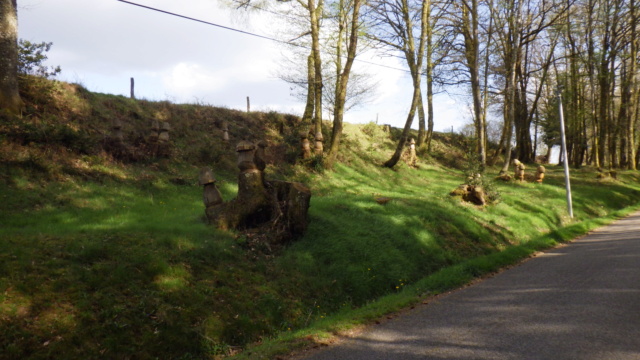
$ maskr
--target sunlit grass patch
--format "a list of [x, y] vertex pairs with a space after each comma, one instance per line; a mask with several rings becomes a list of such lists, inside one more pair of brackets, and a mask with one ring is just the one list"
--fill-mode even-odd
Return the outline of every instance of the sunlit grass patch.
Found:
[[31, 304], [31, 300], [25, 295], [12, 288], [7, 288], [5, 284], [1, 290], [3, 290], [0, 294], [0, 321], [5, 321], [17, 318], [21, 318], [29, 315]]
[[188, 270], [182, 266], [177, 265], [175, 266], [170, 266], [164, 274], [160, 274], [154, 279], [154, 283], [162, 290], [166, 291], [170, 291], [179, 290], [185, 288], [189, 283], [190, 274]]

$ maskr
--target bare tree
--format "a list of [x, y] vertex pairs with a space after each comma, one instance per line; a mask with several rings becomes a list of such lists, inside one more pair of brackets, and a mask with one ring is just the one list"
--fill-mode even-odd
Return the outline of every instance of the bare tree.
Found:
[[[359, 36], [361, 19], [360, 18], [360, 10], [364, 1], [362, 0], [355, 0], [349, 1], [343, 0], [339, 0], [338, 9], [338, 28], [336, 53], [336, 75], [334, 116], [332, 134], [329, 155], [327, 159], [327, 165], [330, 169], [335, 162], [339, 149], [343, 128], [343, 121], [348, 84], [352, 67], [356, 54]], [[346, 60], [343, 67], [342, 60], [343, 39], [348, 39], [346, 46]]]
[[394, 167], [400, 159], [405, 146], [418, 105], [422, 103], [421, 98], [421, 76], [425, 51], [430, 4], [430, 0], [413, 1], [405, 0], [374, 0], [369, 3], [370, 9], [371, 31], [369, 35], [371, 39], [388, 48], [401, 51], [405, 58], [412, 78], [413, 92], [412, 99], [406, 122], [394, 153], [390, 159], [383, 164], [387, 167]]

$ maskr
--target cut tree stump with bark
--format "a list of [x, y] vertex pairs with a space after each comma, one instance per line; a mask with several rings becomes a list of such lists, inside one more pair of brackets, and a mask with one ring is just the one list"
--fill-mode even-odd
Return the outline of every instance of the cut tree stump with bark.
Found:
[[303, 235], [307, 228], [311, 193], [307, 187], [300, 183], [281, 181], [265, 181], [263, 171], [264, 167], [260, 160], [264, 157], [265, 142], [258, 147], [249, 141], [241, 141], [236, 148], [238, 155], [238, 167], [241, 171], [238, 177], [238, 194], [236, 198], [227, 202], [207, 206], [205, 213], [209, 222], [222, 230], [228, 230], [232, 229], [245, 230], [260, 228], [269, 234], [268, 242], [278, 244], [285, 243]]

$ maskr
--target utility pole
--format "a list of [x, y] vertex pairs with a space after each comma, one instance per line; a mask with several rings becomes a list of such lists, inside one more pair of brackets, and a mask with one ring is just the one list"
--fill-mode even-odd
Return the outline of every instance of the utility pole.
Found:
[[572, 200], [571, 191], [569, 171], [568, 157], [566, 143], [565, 128], [563, 111], [562, 98], [560, 90], [558, 90], [559, 115], [562, 145], [563, 162], [564, 168], [566, 190], [567, 204], [570, 218], [574, 219], [573, 218]]

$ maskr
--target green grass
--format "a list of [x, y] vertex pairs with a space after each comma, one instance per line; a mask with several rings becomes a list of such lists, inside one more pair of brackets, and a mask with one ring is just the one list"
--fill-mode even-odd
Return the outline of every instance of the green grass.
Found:
[[[221, 118], [240, 123], [232, 132], [241, 135], [244, 124], [239, 113], [191, 105], [177, 106], [88, 93], [76, 88], [77, 95], [62, 93], [73, 101], [55, 106], [66, 111], [48, 118], [51, 127], [70, 126], [78, 136], [62, 140], [86, 142], [96, 127], [112, 116], [131, 117], [131, 126], [142, 132], [145, 116], [168, 114], [174, 120], [176, 147], [172, 159], [145, 159], [131, 163], [121, 163], [100, 152], [66, 150], [60, 139], [43, 137], [38, 122], [27, 126], [28, 120], [14, 120], [9, 130], [0, 126], [0, 330], [0, 359], [76, 359], [80, 358], [211, 359], [241, 352], [239, 358], [269, 359], [364, 324], [382, 316], [521, 260], [534, 252], [568, 240], [629, 211], [640, 202], [640, 173], [620, 171], [617, 180], [597, 180], [593, 169], [572, 171], [575, 219], [568, 219], [562, 169], [550, 165], [544, 184], [495, 182], [501, 201], [485, 207], [471, 206], [448, 194], [465, 180], [463, 172], [441, 164], [460, 164], [459, 138], [440, 136], [432, 156], [424, 156], [418, 170], [400, 163], [393, 171], [380, 166], [394, 148], [393, 140], [372, 123], [364, 126], [347, 125], [343, 150], [333, 171], [323, 173], [317, 164], [291, 166], [285, 162], [295, 153], [298, 123], [285, 115], [252, 113], [247, 121], [273, 144], [273, 164], [268, 167], [267, 178], [287, 178], [305, 182], [312, 190], [309, 227], [306, 235], [274, 255], [247, 247], [241, 233], [219, 231], [205, 223], [201, 188], [196, 183], [200, 165], [213, 165], [224, 199], [231, 199], [237, 191], [233, 149], [208, 138]], [[377, 204], [375, 197], [391, 198], [386, 205]], [[36, 112], [27, 119], [44, 116]], [[283, 125], [286, 133], [274, 130]]]
[[[250, 350], [243, 356], [267, 358], [307, 343], [310, 333], [314, 342], [420, 300], [420, 296], [442, 292], [510, 264], [539, 250], [584, 233], [600, 223], [593, 219], [615, 216], [617, 210], [637, 204], [640, 197], [636, 173], [623, 173], [621, 181], [600, 182], [590, 173], [576, 172], [574, 184], [575, 220], [567, 218], [561, 169], [550, 169], [545, 184], [497, 183], [502, 202], [486, 207], [471, 206], [447, 194], [460, 183], [463, 174], [426, 164], [417, 170], [401, 167], [394, 171], [352, 160], [352, 166], [339, 164], [333, 172], [307, 177], [314, 184], [308, 234], [275, 257], [242, 248], [233, 233], [217, 231], [204, 223], [200, 186], [195, 186], [196, 166], [157, 171], [128, 166], [111, 166], [100, 181], [72, 178], [65, 181], [42, 181], [14, 169], [11, 181], [0, 184], [2, 220], [0, 250], [0, 324], [4, 335], [0, 341], [0, 358], [76, 358], [80, 357], [201, 358], [230, 353], [254, 341], [268, 344]], [[229, 200], [235, 192], [232, 179], [222, 179], [223, 196]], [[178, 172], [187, 180], [182, 186], [170, 182]], [[385, 206], [374, 201], [377, 195], [392, 198]]]

